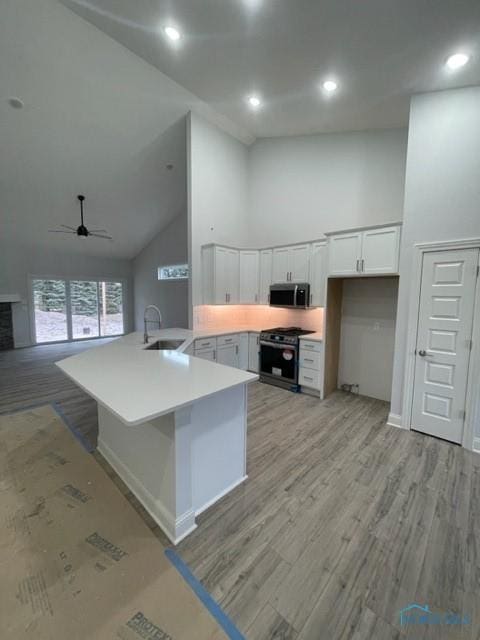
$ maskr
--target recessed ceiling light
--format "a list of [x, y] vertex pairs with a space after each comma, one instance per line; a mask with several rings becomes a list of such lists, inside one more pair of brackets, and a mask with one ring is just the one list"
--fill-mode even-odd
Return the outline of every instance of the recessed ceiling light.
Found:
[[323, 88], [326, 92], [331, 93], [337, 90], [338, 86], [336, 81], [330, 79], [323, 82]]
[[261, 101], [259, 97], [255, 95], [252, 95], [248, 97], [248, 104], [253, 108], [257, 108], [261, 106]]
[[175, 41], [179, 40], [180, 38], [180, 33], [175, 27], [171, 26], [167, 26], [163, 28], [166, 35], [167, 35], [170, 40]]
[[454, 70], [458, 69], [464, 66], [469, 60], [469, 56], [463, 53], [457, 53], [448, 57], [446, 64], [449, 69]]

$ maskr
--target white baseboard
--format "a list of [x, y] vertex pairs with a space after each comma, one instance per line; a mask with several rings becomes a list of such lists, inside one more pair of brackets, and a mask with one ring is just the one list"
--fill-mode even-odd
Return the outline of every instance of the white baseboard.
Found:
[[176, 545], [194, 530], [197, 526], [195, 522], [195, 514], [193, 510], [188, 511], [177, 518], [164, 507], [130, 471], [128, 468], [111, 449], [110, 447], [99, 438], [97, 446], [98, 452], [103, 456], [118, 475], [142, 504], [172, 543]]
[[402, 429], [409, 430], [403, 424], [402, 420], [402, 416], [397, 414], [391, 413], [389, 413], [387, 421], [387, 425], [390, 426]]
[[480, 437], [474, 437], [473, 441], [473, 445], [472, 450], [475, 452], [480, 453]]
[[248, 479], [248, 475], [245, 475], [220, 492], [220, 493], [199, 508], [195, 512], [195, 516], [198, 516], [230, 492], [235, 488], [244, 482]]

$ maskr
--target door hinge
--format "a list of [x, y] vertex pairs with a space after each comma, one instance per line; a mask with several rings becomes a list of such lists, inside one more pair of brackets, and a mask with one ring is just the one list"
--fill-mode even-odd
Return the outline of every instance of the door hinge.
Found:
[[464, 410], [460, 410], [459, 412], [459, 416], [464, 422], [466, 418], [466, 411]]

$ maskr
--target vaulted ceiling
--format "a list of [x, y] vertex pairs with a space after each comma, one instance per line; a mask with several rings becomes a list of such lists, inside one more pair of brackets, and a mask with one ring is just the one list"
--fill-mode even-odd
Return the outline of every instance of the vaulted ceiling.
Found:
[[[255, 136], [274, 136], [317, 132], [406, 126], [411, 93], [478, 84], [480, 80], [480, 1], [473, 0], [174, 0], [61, 0], [68, 6]], [[467, 52], [473, 57], [468, 65], [455, 73], [448, 72], [444, 65], [447, 56], [458, 50]], [[338, 80], [339, 90], [327, 100], [320, 90], [321, 82], [331, 76]], [[257, 92], [263, 100], [262, 107], [252, 113], [244, 97]], [[175, 24], [182, 37], [172, 44], [163, 32], [163, 26]]]

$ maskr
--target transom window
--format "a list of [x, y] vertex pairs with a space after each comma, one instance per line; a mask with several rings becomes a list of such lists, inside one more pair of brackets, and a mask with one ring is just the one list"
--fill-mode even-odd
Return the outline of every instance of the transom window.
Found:
[[122, 282], [95, 280], [73, 280], [32, 278], [35, 341], [37, 343], [44, 343], [71, 340], [78, 340], [120, 335], [124, 333], [124, 295]]
[[178, 265], [168, 265], [162, 266], [158, 268], [158, 280], [170, 280], [189, 279], [189, 268], [188, 264], [180, 264]]

